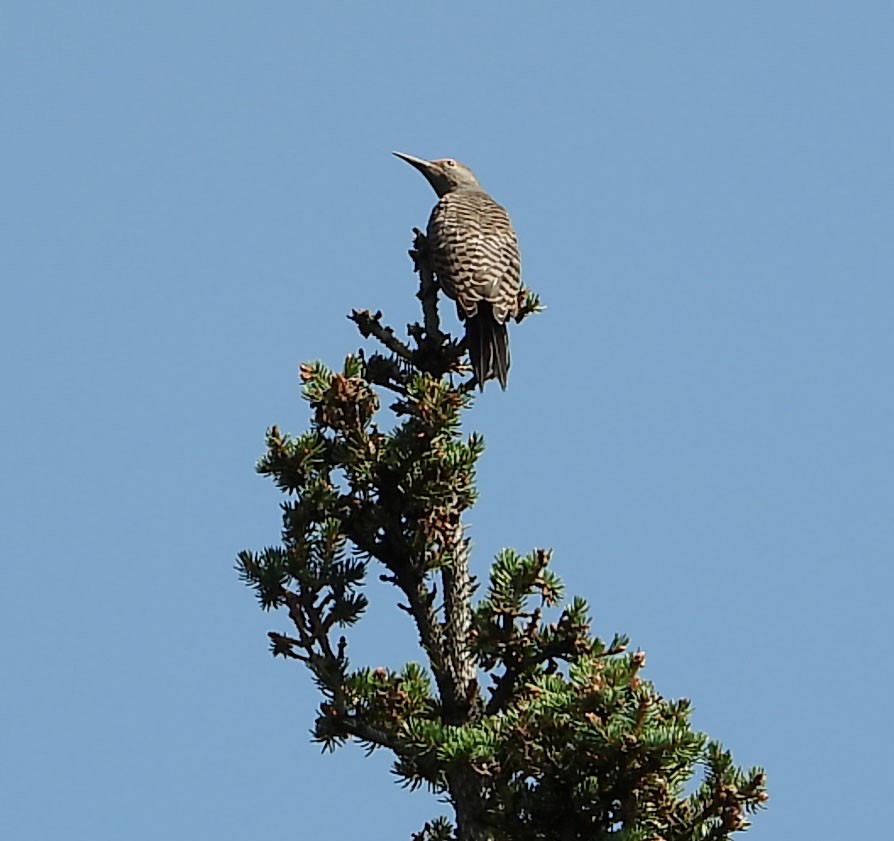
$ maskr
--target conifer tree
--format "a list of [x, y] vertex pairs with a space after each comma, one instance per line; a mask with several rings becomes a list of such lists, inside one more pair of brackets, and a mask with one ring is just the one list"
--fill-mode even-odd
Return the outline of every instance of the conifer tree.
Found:
[[[763, 771], [739, 769], [723, 746], [691, 728], [689, 700], [665, 700], [642, 674], [646, 657], [620, 635], [607, 642], [591, 634], [588, 606], [581, 597], [566, 599], [548, 550], [499, 552], [477, 600], [463, 515], [476, 501], [475, 468], [484, 448], [481, 436], [461, 434], [461, 418], [475, 400], [461, 342], [441, 330], [437, 291], [422, 232], [417, 230], [412, 256], [420, 279], [421, 322], [407, 326], [407, 342], [382, 323], [382, 314], [356, 310], [350, 316], [364, 337], [376, 339], [381, 350], [351, 354], [337, 373], [318, 363], [301, 365], [302, 391], [313, 412], [309, 430], [295, 437], [270, 427], [258, 472], [272, 478], [283, 493], [281, 543], [258, 552], [241, 551], [236, 567], [265, 610], [281, 609], [289, 629], [268, 633], [273, 654], [306, 665], [321, 696], [313, 737], [329, 750], [353, 740], [369, 750], [390, 750], [398, 778], [410, 787], [426, 786], [450, 800], [454, 818], [436, 817], [413, 836], [414, 841], [689, 841], [731, 838], [767, 798]], [[372, 569], [395, 588], [410, 633], [418, 636], [421, 663], [409, 662], [398, 670], [350, 664], [349, 635], [368, 607], [363, 583]], [[523, 290], [518, 321], [542, 309], [536, 294]], [[382, 423], [380, 400], [390, 394], [392, 420]]]

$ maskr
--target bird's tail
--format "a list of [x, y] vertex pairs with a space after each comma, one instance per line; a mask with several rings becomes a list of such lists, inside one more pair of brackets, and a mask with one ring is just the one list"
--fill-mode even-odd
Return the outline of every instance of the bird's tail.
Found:
[[467, 320], [466, 325], [467, 343], [471, 362], [479, 387], [482, 391], [487, 380], [496, 378], [504, 391], [507, 386], [510, 361], [507, 325], [494, 319], [491, 307], [488, 303], [479, 301], [477, 315]]

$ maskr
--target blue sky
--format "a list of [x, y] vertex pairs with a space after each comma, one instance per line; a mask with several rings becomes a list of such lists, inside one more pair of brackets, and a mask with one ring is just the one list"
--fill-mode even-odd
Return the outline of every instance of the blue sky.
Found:
[[[3, 116], [1, 347], [6, 398], [0, 421], [2, 736], [0, 835], [17, 840], [355, 837], [372, 826], [380, 837], [407, 838], [442, 807], [393, 784], [385, 755], [367, 761], [356, 747], [323, 758], [307, 739], [317, 698], [305, 673], [267, 655], [266, 630], [287, 627], [284, 617], [262, 615], [231, 569], [236, 552], [278, 539], [277, 493], [252, 471], [268, 424], [300, 432], [308, 420], [296, 383], [298, 362], [319, 357], [334, 365], [361, 342], [344, 316], [353, 307], [381, 308], [397, 328], [415, 317], [414, 282], [406, 252], [412, 226], [424, 224], [434, 197], [421, 177], [389, 152], [464, 159], [512, 215], [521, 243], [525, 278], [550, 309], [513, 331], [510, 390], [488, 389], [468, 421], [489, 443], [480, 467], [481, 500], [471, 517], [478, 573], [501, 546], [551, 546], [569, 592], [590, 600], [598, 633], [626, 632], [648, 655], [647, 674], [665, 695], [693, 698], [696, 726], [725, 742], [741, 764], [767, 767], [772, 801], [747, 838], [873, 837], [888, 818], [890, 660], [894, 489], [892, 286], [894, 13], [889, 3], [780, 2], [399, 4], [8, 2], [0, 14], [0, 106]], [[351, 644], [354, 663], [391, 664], [415, 655], [390, 593], [373, 585], [374, 608]]]

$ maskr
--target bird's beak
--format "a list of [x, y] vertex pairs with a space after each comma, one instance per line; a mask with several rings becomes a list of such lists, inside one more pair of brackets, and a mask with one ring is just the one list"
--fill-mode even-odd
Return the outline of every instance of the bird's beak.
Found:
[[419, 158], [400, 152], [394, 152], [393, 154], [408, 163], [421, 172], [439, 197], [443, 196], [449, 189], [449, 185], [438, 163]]
[[431, 164], [429, 161], [404, 153], [396, 151], [392, 153], [397, 157], [405, 161], [426, 175], [431, 172]]

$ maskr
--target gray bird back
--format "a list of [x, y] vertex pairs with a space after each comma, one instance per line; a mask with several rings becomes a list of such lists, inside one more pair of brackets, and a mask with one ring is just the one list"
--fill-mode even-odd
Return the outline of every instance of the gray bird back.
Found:
[[506, 210], [481, 189], [461, 188], [445, 194], [433, 209], [428, 225], [428, 238], [435, 270], [446, 294], [456, 301], [466, 318], [477, 315], [479, 301], [486, 301], [491, 304], [494, 319], [501, 324], [517, 313], [517, 299], [520, 283], [520, 259], [517, 239]]

